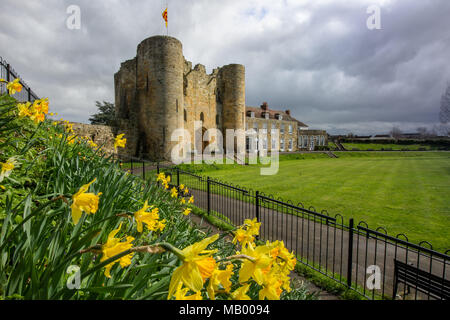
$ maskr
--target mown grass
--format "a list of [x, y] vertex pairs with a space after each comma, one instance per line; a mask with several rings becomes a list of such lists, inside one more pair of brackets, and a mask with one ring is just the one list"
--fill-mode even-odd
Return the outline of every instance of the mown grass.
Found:
[[205, 165], [194, 165], [190, 167], [208, 176], [278, 196], [295, 203], [302, 202], [306, 207], [313, 206], [319, 211], [325, 209], [331, 214], [341, 213], [347, 220], [352, 217], [359, 221], [366, 221], [371, 228], [385, 227], [390, 235], [406, 234], [410, 241], [417, 243], [424, 240], [431, 242], [434, 249], [441, 251], [449, 250], [450, 236], [450, 153], [446, 152], [360, 152], [356, 153], [336, 152], [338, 159], [324, 158], [315, 155], [311, 158], [293, 159], [299, 155], [281, 156], [280, 168], [278, 174], [271, 176], [260, 176], [260, 165], [247, 166]]

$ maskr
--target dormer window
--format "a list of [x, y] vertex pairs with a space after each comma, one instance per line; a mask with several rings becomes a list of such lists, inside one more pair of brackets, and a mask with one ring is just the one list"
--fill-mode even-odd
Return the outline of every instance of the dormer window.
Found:
[[252, 111], [247, 111], [247, 117], [255, 118], [253, 117], [255, 117], [255, 113]]
[[282, 115], [281, 114], [277, 114], [275, 115], [276, 119], [281, 120], [282, 120]]
[[265, 112], [264, 114], [264, 118], [267, 119], [271, 118], [270, 117], [270, 116], [269, 112]]

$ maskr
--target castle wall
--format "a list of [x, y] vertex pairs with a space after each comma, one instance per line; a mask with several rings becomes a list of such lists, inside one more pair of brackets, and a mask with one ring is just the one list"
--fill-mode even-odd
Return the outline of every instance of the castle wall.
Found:
[[183, 112], [186, 111], [186, 120], [183, 115], [184, 126], [189, 132], [192, 145], [194, 145], [195, 139], [195, 132], [194, 121], [201, 121], [201, 116], [203, 113], [203, 121], [202, 125], [203, 129], [199, 128], [199, 134], [203, 134], [203, 131], [213, 128], [221, 129], [222, 117], [222, 107], [221, 103], [217, 101], [217, 97], [216, 93], [217, 89], [217, 79], [218, 69], [215, 69], [211, 74], [207, 74], [204, 66], [199, 64], [192, 68], [192, 64], [186, 60], [185, 64], [184, 79], [184, 108]]
[[80, 137], [84, 137], [86, 136], [92, 139], [99, 147], [102, 146], [104, 150], [108, 155], [114, 153], [114, 147], [115, 135], [112, 127], [107, 126], [103, 125], [94, 125], [78, 123], [71, 123], [73, 126], [74, 133]]

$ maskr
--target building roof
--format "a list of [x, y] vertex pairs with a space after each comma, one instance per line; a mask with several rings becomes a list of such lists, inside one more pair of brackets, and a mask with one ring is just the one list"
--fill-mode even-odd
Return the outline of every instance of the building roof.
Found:
[[303, 127], [308, 127], [307, 125], [300, 121], [299, 121], [286, 112], [287, 111], [274, 110], [267, 108], [266, 110], [261, 107], [253, 107], [247, 106], [246, 109], [246, 113], [250, 111], [255, 113], [255, 118], [264, 118], [262, 113], [268, 112], [269, 114], [269, 119], [276, 119], [276, 115], [278, 114], [282, 115], [282, 119], [286, 121], [292, 121], [297, 122], [298, 126]]

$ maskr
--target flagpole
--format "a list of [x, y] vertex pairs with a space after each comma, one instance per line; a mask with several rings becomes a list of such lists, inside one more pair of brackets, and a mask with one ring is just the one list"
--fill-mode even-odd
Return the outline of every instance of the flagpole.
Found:
[[[168, 11], [169, 13], [168, 6], [168, 0], [166, 0], [166, 4], [167, 14], [168, 17]], [[167, 21], [167, 28], [166, 26], [167, 32], [167, 37], [169, 34], [168, 30], [169, 32], [169, 26]]]

